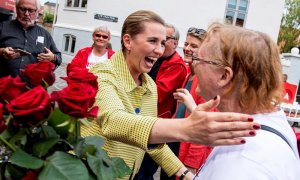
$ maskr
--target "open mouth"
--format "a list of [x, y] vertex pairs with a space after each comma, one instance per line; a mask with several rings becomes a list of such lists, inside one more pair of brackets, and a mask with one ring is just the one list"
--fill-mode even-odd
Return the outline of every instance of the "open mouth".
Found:
[[158, 58], [151, 57], [147, 57], [145, 58], [146, 62], [146, 64], [149, 68], [153, 68], [152, 67], [157, 60]]

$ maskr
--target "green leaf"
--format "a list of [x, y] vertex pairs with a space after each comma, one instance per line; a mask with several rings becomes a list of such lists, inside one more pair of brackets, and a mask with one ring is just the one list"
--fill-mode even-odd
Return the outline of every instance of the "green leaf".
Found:
[[12, 155], [10, 159], [11, 163], [19, 166], [22, 167], [30, 169], [37, 169], [43, 166], [43, 161], [35, 157], [30, 155], [20, 149], [17, 149]]
[[82, 139], [76, 144], [75, 149], [76, 154], [78, 157], [85, 158], [87, 157], [87, 153], [92, 154], [90, 155], [95, 155], [95, 153], [97, 150], [98, 149], [100, 150], [104, 143], [105, 142], [103, 138], [98, 136], [89, 136]]
[[89, 145], [95, 145], [96, 148], [100, 148], [104, 145], [105, 141], [104, 138], [103, 138], [99, 136], [88, 136], [83, 139], [85, 139], [85, 143]]
[[50, 148], [51, 148], [60, 140], [57, 138], [53, 138], [39, 142], [35, 144], [34, 143], [33, 150], [33, 154], [39, 157], [41, 157], [47, 154]]
[[115, 176], [115, 177], [119, 178], [123, 177], [127, 175], [130, 175], [132, 171], [131, 170], [126, 164], [124, 160], [118, 157], [112, 157], [113, 168]]
[[27, 137], [25, 129], [20, 129], [17, 134], [14, 135], [9, 141], [9, 143], [14, 144], [20, 144], [25, 145], [27, 141]]
[[51, 138], [59, 138], [59, 136], [53, 127], [49, 126], [44, 126], [43, 124], [42, 129], [44, 134], [46, 134], [46, 139]]
[[57, 108], [56, 107], [52, 113], [51, 117], [48, 121], [48, 125], [54, 128], [54, 129], [62, 138], [66, 138], [67, 137], [69, 133], [69, 129], [71, 128], [71, 122], [72, 122], [69, 115], [67, 115], [62, 112]]
[[85, 147], [84, 145], [81, 151], [81, 156], [86, 157], [88, 153], [89, 154], [94, 155], [96, 151], [96, 149], [94, 145], [86, 145]]
[[91, 155], [87, 154], [87, 161], [89, 165], [94, 174], [95, 173], [97, 177], [97, 179], [102, 180], [113, 180], [114, 178], [114, 174], [113, 169], [112, 167], [107, 165], [101, 158]]
[[38, 179], [47, 180], [59, 179], [62, 180], [75, 180], [77, 179], [82, 180], [89, 179], [89, 176], [88, 171], [86, 167], [81, 160], [77, 158], [66, 153], [57, 151], [51, 156], [47, 158], [47, 161], [45, 166], [39, 175]]

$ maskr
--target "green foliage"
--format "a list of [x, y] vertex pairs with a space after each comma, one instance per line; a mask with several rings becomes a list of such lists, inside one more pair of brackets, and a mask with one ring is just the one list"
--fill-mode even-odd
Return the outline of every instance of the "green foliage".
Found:
[[[29, 170], [35, 172], [39, 179], [47, 180], [48, 179], [67, 179], [108, 180], [118, 178], [130, 175], [131, 170], [125, 163], [123, 159], [116, 157], [109, 157], [108, 155], [102, 148], [105, 142], [103, 138], [98, 136], [78, 137], [78, 128], [80, 124], [80, 120], [74, 118], [64, 114], [57, 108], [55, 108], [47, 122], [35, 127], [24, 127], [12, 128], [8, 127], [4, 132], [0, 134], [0, 143], [6, 144], [12, 150], [8, 153], [9, 159], [4, 163], [0, 163], [0, 179], [10, 178], [15, 179], [21, 179], [27, 174]], [[13, 125], [11, 122], [9, 125]]]
[[88, 179], [89, 176], [88, 171], [86, 167], [80, 159], [72, 158], [74, 157], [66, 153], [57, 151], [51, 156], [47, 158], [46, 164], [42, 171], [39, 175], [39, 179], [48, 180], [59, 179], [63, 179], [67, 180], [72, 179]]
[[291, 48], [292, 48], [299, 44], [300, 43], [295, 40], [299, 37], [300, 33], [300, 0], [286, 0], [286, 12], [283, 16], [281, 23], [280, 31], [278, 39], [278, 44], [282, 46], [281, 51], [281, 52], [285, 53], [290, 52]]
[[52, 24], [54, 19], [54, 15], [49, 13], [45, 13], [44, 17], [43, 18], [44, 23], [51, 23]]
[[43, 166], [43, 161], [25, 152], [20, 149], [17, 149], [12, 155], [10, 159], [11, 163], [19, 166], [22, 167], [30, 169], [37, 169]]

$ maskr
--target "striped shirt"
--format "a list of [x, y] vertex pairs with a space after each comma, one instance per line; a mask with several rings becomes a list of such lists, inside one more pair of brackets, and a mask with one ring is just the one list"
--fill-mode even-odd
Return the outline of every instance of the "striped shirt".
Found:
[[[91, 126], [82, 126], [81, 130], [82, 136], [99, 135], [103, 136], [106, 140], [104, 148], [111, 157], [118, 157], [123, 158], [127, 165], [133, 170], [133, 174], [136, 174], [140, 167], [145, 151], [150, 155], [157, 164], [163, 168], [168, 175], [174, 175], [183, 165], [173, 153], [166, 144], [162, 144], [152, 149], [148, 149], [148, 140], [152, 127], [157, 119], [157, 93], [156, 86], [153, 80], [145, 73], [141, 74], [142, 86], [137, 86], [132, 77], [128, 68], [122, 51], [121, 50], [112, 56], [110, 61], [95, 65], [91, 69], [92, 72], [98, 76], [99, 89], [96, 98], [96, 104], [99, 108], [99, 110], [97, 122], [93, 121]], [[126, 177], [123, 179], [127, 179], [130, 177]]]

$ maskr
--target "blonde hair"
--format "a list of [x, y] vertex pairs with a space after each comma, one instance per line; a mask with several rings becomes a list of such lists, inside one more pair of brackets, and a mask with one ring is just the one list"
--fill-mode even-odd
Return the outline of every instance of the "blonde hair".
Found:
[[205, 41], [211, 38], [215, 39], [214, 43], [209, 43], [207, 48], [209, 52], [211, 60], [215, 61], [231, 68], [233, 72], [232, 84], [225, 92], [224, 96], [232, 94], [236, 90], [239, 105], [242, 111], [246, 113], [252, 113], [268, 111], [268, 112], [274, 110], [274, 107], [281, 102], [282, 86], [282, 67], [280, 61], [280, 55], [276, 44], [271, 39], [269, 36], [263, 33], [255, 31], [243, 29], [243, 28], [230, 25], [226, 25], [218, 23], [213, 23], [208, 29]]
[[128, 34], [133, 37], [140, 33], [144, 31], [144, 22], [155, 22], [165, 25], [165, 23], [163, 19], [157, 14], [151, 11], [145, 10], [139, 10], [129, 15], [125, 20], [123, 24], [121, 35], [121, 39], [122, 49], [124, 52], [125, 48], [122, 37], [126, 34]]
[[107, 33], [110, 38], [110, 33], [109, 29], [105, 26], [98, 26], [100, 27], [96, 27], [93, 32], [93, 35], [98, 32], [100, 32]]

